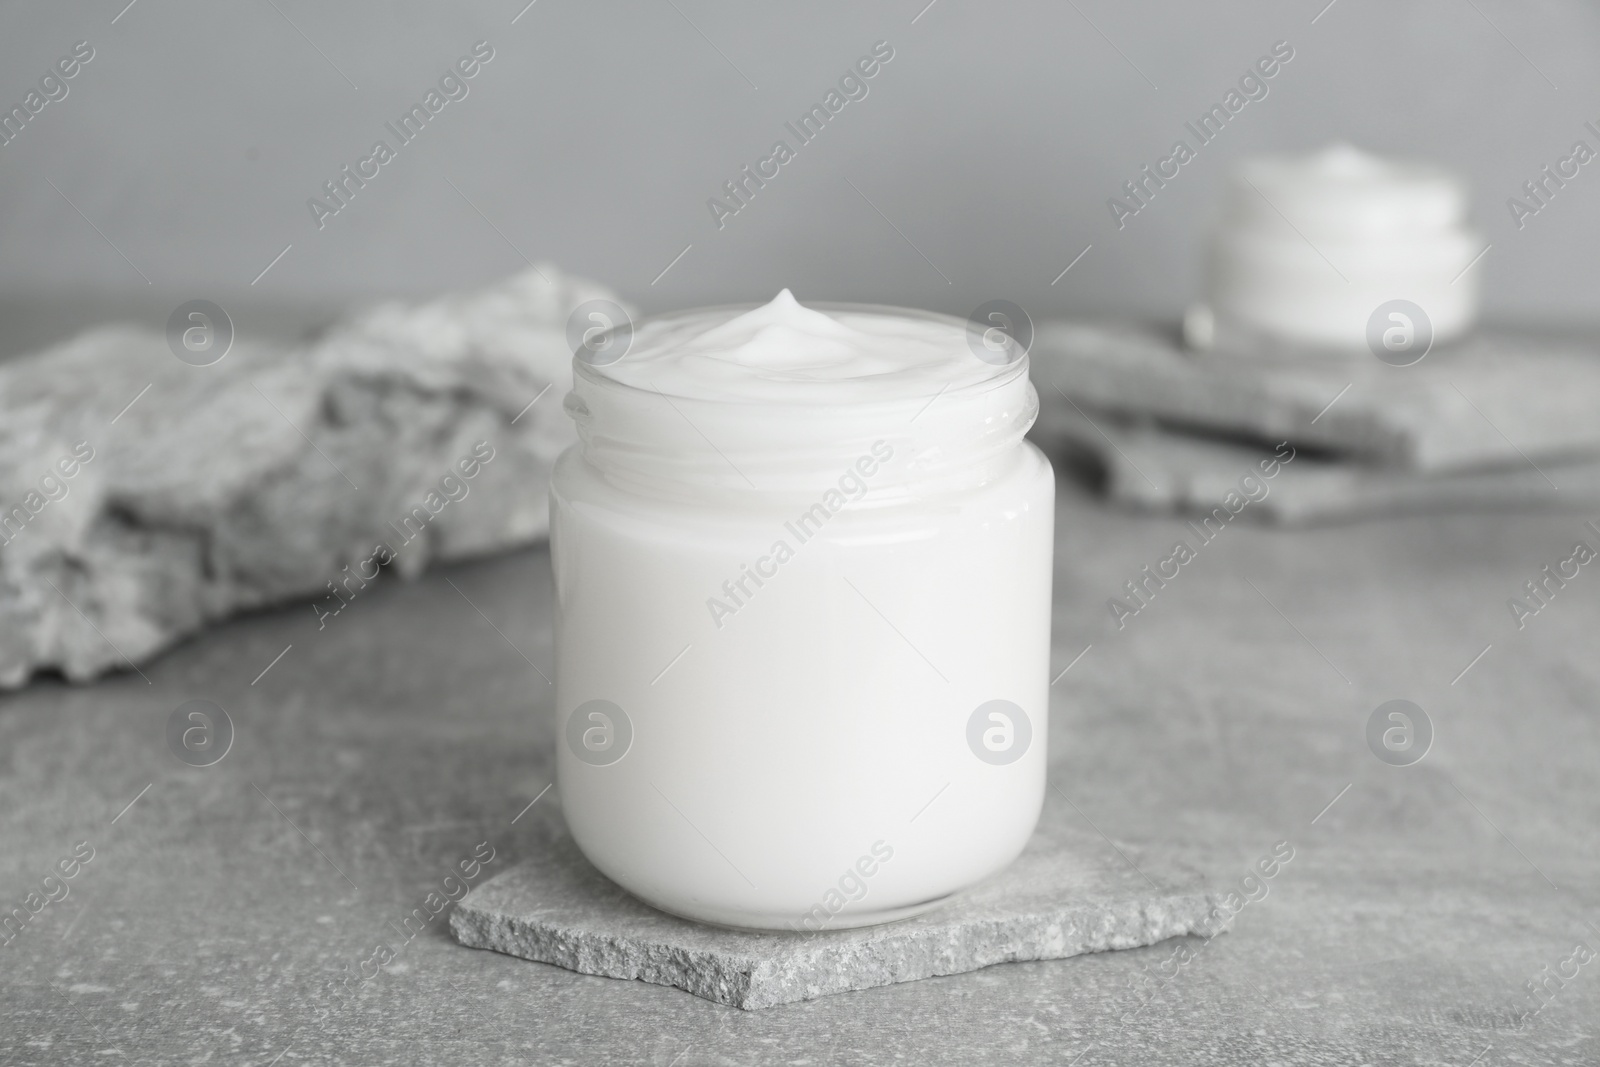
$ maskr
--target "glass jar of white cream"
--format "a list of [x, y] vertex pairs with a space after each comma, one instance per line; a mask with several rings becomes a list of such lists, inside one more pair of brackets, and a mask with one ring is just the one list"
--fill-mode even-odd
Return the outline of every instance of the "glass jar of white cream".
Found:
[[1025, 355], [1013, 345], [976, 344], [966, 323], [940, 315], [870, 307], [802, 308], [786, 291], [764, 307], [711, 309], [668, 316], [641, 326], [621, 359], [579, 358], [567, 404], [581, 439], [558, 460], [552, 483], [551, 541], [557, 596], [557, 739], [559, 793], [574, 840], [600, 871], [647, 903], [676, 915], [735, 927], [811, 931], [887, 922], [933, 907], [1014, 860], [1035, 828], [1045, 785], [1054, 480], [1047, 459], [1022, 437], [1038, 412]]

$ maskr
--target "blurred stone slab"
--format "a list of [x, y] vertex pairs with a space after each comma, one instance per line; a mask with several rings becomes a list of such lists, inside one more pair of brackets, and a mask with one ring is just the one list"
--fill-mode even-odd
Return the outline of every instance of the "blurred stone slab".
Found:
[[1254, 473], [1267, 494], [1241, 508], [1240, 518], [1290, 525], [1389, 515], [1450, 511], [1588, 511], [1600, 506], [1600, 459], [1546, 460], [1536, 466], [1520, 457], [1516, 467], [1474, 471], [1421, 472], [1336, 459], [1302, 450], [1271, 479], [1261, 478], [1258, 463], [1275, 455], [1274, 448], [1175, 432], [1149, 420], [1137, 421], [1066, 404], [1060, 397], [1041, 396], [1041, 412], [1030, 437], [1054, 456], [1070, 451], [1090, 458], [1109, 500], [1143, 511], [1205, 515], [1222, 506], [1230, 492], [1245, 497], [1261, 488], [1240, 486], [1241, 477]]
[[592, 868], [567, 836], [468, 893], [451, 915], [451, 931], [462, 945], [493, 950], [587, 974], [673, 986], [708, 1000], [749, 1010], [942, 975], [956, 974], [1006, 962], [1061, 959], [1086, 953], [1137, 947], [1188, 934], [1214, 936], [1227, 924], [1211, 915], [1220, 900], [1199, 887], [1197, 876], [1174, 865], [1155, 866], [1126, 844], [1127, 862], [1062, 805], [1048, 807], [1028, 848], [1008, 869], [936, 911], [883, 926], [806, 934], [744, 932], [678, 919], [642, 904]]
[[1157, 331], [1131, 326], [1057, 322], [1040, 324], [1029, 356], [1039, 393], [1067, 397], [1086, 408], [1157, 420], [1170, 426], [1274, 442], [1284, 440], [1377, 464], [1432, 471], [1525, 465], [1525, 458], [1570, 458], [1600, 453], [1600, 355], [1591, 346], [1485, 333], [1449, 349], [1435, 350], [1410, 367], [1391, 367], [1366, 354], [1338, 358], [1263, 354], [1190, 353]]
[[[435, 560], [458, 559], [521, 545], [546, 533], [548, 470], [573, 433], [559, 403], [571, 370], [565, 320], [578, 302], [610, 294], [546, 265], [483, 290], [418, 305], [391, 303], [348, 318], [308, 344], [284, 347], [238, 338], [221, 361], [198, 367], [176, 357], [163, 333], [122, 325], [93, 330], [43, 352], [0, 363], [0, 686], [20, 686], [36, 671], [54, 669], [77, 682], [142, 662], [209, 622], [262, 605], [304, 596], [310, 608], [385, 543], [396, 549], [391, 569], [410, 577]], [[495, 454], [468, 483], [458, 466], [482, 440]], [[439, 484], [449, 474], [467, 487], [458, 500], [445, 498]], [[403, 525], [419, 506], [426, 519]]]

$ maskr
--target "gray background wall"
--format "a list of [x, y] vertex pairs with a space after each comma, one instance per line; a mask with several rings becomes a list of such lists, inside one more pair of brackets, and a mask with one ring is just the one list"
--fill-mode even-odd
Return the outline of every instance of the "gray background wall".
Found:
[[[1492, 316], [1564, 324], [1593, 321], [1600, 212], [1600, 160], [1592, 164], [1519, 233], [1504, 200], [1580, 138], [1600, 147], [1582, 123], [1600, 119], [1600, 15], [1591, 4], [1485, 0], [1236, 0], [1226, 3], [956, 0], [789, 4], [657, 0], [599, 3], [511, 0], [323, 4], [300, 0], [94, 2], [0, 7], [0, 102], [11, 107], [76, 40], [91, 41], [97, 56], [0, 156], [0, 294], [6, 304], [110, 294], [166, 307], [188, 298], [325, 302], [474, 285], [521, 267], [520, 252], [605, 281], [649, 309], [763, 297], [788, 284], [804, 299], [870, 299], [966, 312], [984, 298], [1010, 297], [1038, 316], [1079, 311], [1175, 316], [1195, 287], [1198, 247], [1228, 165], [1252, 151], [1313, 148], [1340, 137], [1376, 151], [1437, 159], [1471, 178], [1477, 219], [1493, 249], [1481, 266]], [[1158, 198], [1119, 233], [1104, 202], [1281, 38], [1297, 56]], [[880, 38], [896, 56], [853, 103], [721, 232], [704, 204]], [[319, 231], [305, 203], [481, 38], [496, 58], [346, 209]], [[1050, 281], [1088, 244], [1094, 247], [1056, 286]], [[251, 280], [288, 244], [291, 250], [254, 286]], [[691, 249], [655, 286], [650, 282], [687, 245]]]

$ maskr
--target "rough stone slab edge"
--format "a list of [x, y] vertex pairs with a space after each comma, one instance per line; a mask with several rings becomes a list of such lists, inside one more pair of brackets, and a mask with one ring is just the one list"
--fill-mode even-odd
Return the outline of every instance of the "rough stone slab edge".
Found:
[[[1245, 521], [1300, 525], [1446, 510], [1471, 511], [1492, 510], [1587, 511], [1600, 501], [1600, 457], [1579, 458], [1527, 467], [1478, 471], [1410, 471], [1303, 453], [1281, 471], [1266, 497], [1252, 503], [1235, 517]], [[1091, 455], [1105, 472], [1105, 496], [1136, 510], [1176, 514], [1208, 515], [1271, 450], [1264, 447], [1192, 436], [1155, 424], [1131, 424], [1114, 413], [1070, 408], [1043, 396], [1039, 416], [1029, 437], [1050, 455]], [[1560, 482], [1559, 493], [1544, 475]]]
[[[451, 934], [464, 946], [492, 950], [590, 975], [638, 980], [674, 987], [714, 1002], [750, 1010], [931, 977], [968, 972], [1001, 963], [1061, 959], [1088, 953], [1140, 947], [1185, 935], [1212, 937], [1226, 930], [1228, 922], [1212, 918], [1222, 899], [1207, 892], [1104, 904], [1064, 905], [1057, 910], [994, 918], [973, 917], [931, 931], [894, 924], [873, 929], [869, 938], [854, 930], [793, 937], [811, 949], [763, 959], [702, 950], [520, 918], [476, 906], [471, 894], [458, 905], [450, 919]], [[1029, 933], [1043, 928], [1044, 939]]]
[[[1585, 409], [1570, 400], [1600, 385], [1600, 365], [1592, 357], [1593, 345], [1546, 337], [1484, 331], [1441, 349], [1397, 379], [1390, 368], [1364, 355], [1327, 359], [1274, 346], [1256, 355], [1218, 350], [1199, 354], [1181, 347], [1166, 333], [1138, 324], [1063, 320], [1037, 323], [1030, 359], [1041, 397], [1050, 385], [1081, 402], [1131, 418], [1155, 418], [1175, 426], [1280, 439], [1377, 464], [1419, 471], [1463, 471], [1492, 466], [1516, 466], [1520, 452], [1544, 457], [1596, 453], [1600, 443]], [[1519, 393], [1505, 384], [1508, 366], [1521, 376], [1542, 375], [1567, 386], [1562, 394]], [[1499, 411], [1476, 390], [1481, 388], [1509, 399]], [[1480, 398], [1484, 412], [1465, 399], [1457, 381]], [[1350, 394], [1327, 412], [1328, 399], [1343, 386]]]

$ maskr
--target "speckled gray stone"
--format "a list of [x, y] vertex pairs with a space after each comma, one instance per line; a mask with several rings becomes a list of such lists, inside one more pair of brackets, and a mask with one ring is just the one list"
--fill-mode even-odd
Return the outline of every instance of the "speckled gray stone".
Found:
[[473, 889], [451, 915], [451, 931], [460, 943], [600, 976], [673, 986], [709, 1000], [751, 1010], [839, 993], [965, 972], [1005, 962], [1061, 959], [1082, 954], [1144, 946], [1182, 935], [1214, 936], [1227, 926], [1217, 898], [1202, 891], [1194, 874], [1133, 867], [1133, 859], [1105, 863], [1105, 846], [1066, 805], [1052, 806], [1023, 855], [1007, 869], [935, 911], [884, 926], [812, 933], [748, 932], [704, 925], [664, 914], [637, 901], [594, 869], [566, 836], [549, 844], [547, 851]]
[[[163, 332], [132, 326], [99, 328], [0, 367], [0, 688], [19, 686], [37, 671], [54, 669], [75, 682], [139, 665], [210, 622], [259, 606], [303, 597], [302, 611], [336, 615], [362, 590], [378, 543], [392, 549], [392, 569], [411, 578], [434, 560], [463, 559], [524, 544], [546, 533], [548, 470], [573, 433], [558, 403], [572, 358], [564, 330], [572, 308], [606, 291], [545, 266], [478, 291], [418, 305], [389, 304], [346, 318], [309, 344], [289, 345], [241, 336], [219, 361], [199, 367], [177, 358]], [[460, 476], [464, 459], [479, 469], [471, 481]]]
[[1600, 395], [1600, 361], [1593, 345], [1485, 333], [1457, 346], [1432, 351], [1411, 367], [1392, 367], [1365, 353], [1341, 358], [1261, 354], [1189, 353], [1157, 331], [1130, 326], [1056, 322], [1040, 324], [1029, 356], [1040, 395], [1066, 396], [1085, 408], [1159, 420], [1170, 425], [1273, 442], [1283, 439], [1378, 464], [1433, 471], [1526, 466], [1526, 457], [1568, 457], [1600, 453], [1600, 420], [1594, 419], [1594, 398]]

